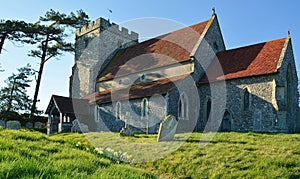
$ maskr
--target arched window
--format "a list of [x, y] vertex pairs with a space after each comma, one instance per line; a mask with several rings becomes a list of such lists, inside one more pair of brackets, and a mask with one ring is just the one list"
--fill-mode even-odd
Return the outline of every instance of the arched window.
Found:
[[[99, 121], [100, 120], [99, 117], [100, 119], [100, 115], [99, 112], [100, 114], [100, 109], [101, 109], [99, 105], [96, 105], [95, 110], [95, 121]], [[69, 122], [71, 122], [70, 120]]]
[[243, 110], [245, 111], [249, 110], [250, 106], [250, 94], [247, 88], [244, 90], [243, 99]]
[[145, 98], [142, 100], [141, 109], [141, 115], [142, 119], [143, 119], [148, 117], [148, 102], [147, 98]]
[[116, 104], [116, 118], [117, 120], [121, 120], [121, 103], [118, 101]]
[[186, 93], [182, 93], [180, 96], [179, 102], [178, 105], [178, 113], [179, 119], [184, 120], [188, 120], [188, 105], [187, 98], [185, 94]]
[[221, 127], [221, 131], [223, 131], [227, 132], [231, 131], [231, 117], [230, 113], [226, 110], [223, 115], [223, 117]]

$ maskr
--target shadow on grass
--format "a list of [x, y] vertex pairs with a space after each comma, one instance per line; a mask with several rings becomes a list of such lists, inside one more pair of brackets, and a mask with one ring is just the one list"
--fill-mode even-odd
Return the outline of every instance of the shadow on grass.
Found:
[[222, 140], [215, 141], [211, 140], [213, 141], [206, 140], [190, 139], [186, 140], [173, 140], [176, 141], [180, 142], [195, 143], [211, 143], [215, 144], [220, 143], [237, 144], [246, 144], [249, 142], [242, 141], [238, 141]]

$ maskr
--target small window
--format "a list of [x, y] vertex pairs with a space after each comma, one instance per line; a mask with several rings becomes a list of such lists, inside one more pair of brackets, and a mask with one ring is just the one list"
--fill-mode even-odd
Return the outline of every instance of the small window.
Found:
[[140, 81], [143, 82], [147, 81], [146, 80], [146, 76], [147, 75], [143, 74], [140, 76]]
[[145, 97], [142, 101], [141, 108], [141, 115], [142, 119], [144, 119], [148, 117], [148, 101]]
[[181, 94], [178, 105], [178, 113], [179, 119], [184, 120], [188, 120], [188, 105], [187, 98], [184, 92], [183, 94]]
[[250, 94], [247, 88], [244, 90], [243, 101], [243, 109], [244, 111], [248, 111], [250, 107]]
[[116, 118], [117, 120], [121, 120], [121, 104], [122, 103], [118, 102], [116, 104]]
[[88, 46], [89, 40], [88, 38], [84, 38], [84, 44], [85, 48]]
[[215, 43], [213, 45], [215, 50], [218, 51], [219, 50], [219, 46], [218, 46], [217, 42], [213, 42]]
[[118, 40], [118, 44], [117, 44], [120, 48], [122, 46], [123, 42], [122, 40]]
[[205, 123], [208, 121], [211, 110], [211, 99], [208, 99], [206, 105], [206, 110]]
[[[100, 114], [100, 109], [101, 109], [99, 105], [98, 104], [95, 108], [95, 120], [97, 121], [101, 120], [99, 119], [100, 115], [99, 112]], [[69, 122], [71, 122], [70, 120]]]

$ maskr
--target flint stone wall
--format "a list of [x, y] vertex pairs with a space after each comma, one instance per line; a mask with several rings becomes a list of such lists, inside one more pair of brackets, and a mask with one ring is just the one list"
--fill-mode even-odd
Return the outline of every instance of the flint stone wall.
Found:
[[[118, 132], [124, 127], [126, 122], [128, 123], [130, 128], [135, 132], [146, 132], [148, 126], [148, 133], [157, 133], [160, 123], [164, 118], [166, 114], [166, 102], [164, 97], [159, 95], [155, 95], [150, 98], [135, 99], [127, 101], [119, 101], [121, 105], [121, 119], [116, 119], [116, 106], [117, 102], [101, 104], [98, 108], [98, 123], [101, 124], [98, 131], [109, 131]], [[148, 107], [148, 116], [143, 118], [141, 114], [142, 108], [142, 104], [144, 99], [147, 99]]]

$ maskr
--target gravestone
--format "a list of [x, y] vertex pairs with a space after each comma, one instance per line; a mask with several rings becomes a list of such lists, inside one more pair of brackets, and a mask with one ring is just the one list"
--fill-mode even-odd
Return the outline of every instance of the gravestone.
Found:
[[162, 122], [160, 125], [157, 141], [159, 142], [162, 141], [172, 141], [174, 138], [176, 131], [176, 127], [177, 129], [178, 122], [174, 116], [170, 115], [168, 115]]
[[31, 122], [27, 122], [25, 125], [25, 128], [30, 129], [34, 128], [33, 127], [33, 124]]
[[34, 124], [34, 128], [39, 129], [41, 129], [43, 127], [43, 123], [38, 121], [39, 122], [35, 122]]
[[21, 128], [21, 123], [18, 121], [8, 121], [6, 125], [7, 127], [7, 129], [17, 130]]
[[71, 133], [72, 132], [81, 132], [80, 129], [80, 125], [79, 127], [80, 123], [78, 119], [75, 119], [72, 123]]
[[7, 127], [5, 125], [5, 121], [1, 120], [0, 121], [0, 126], [4, 128]]

